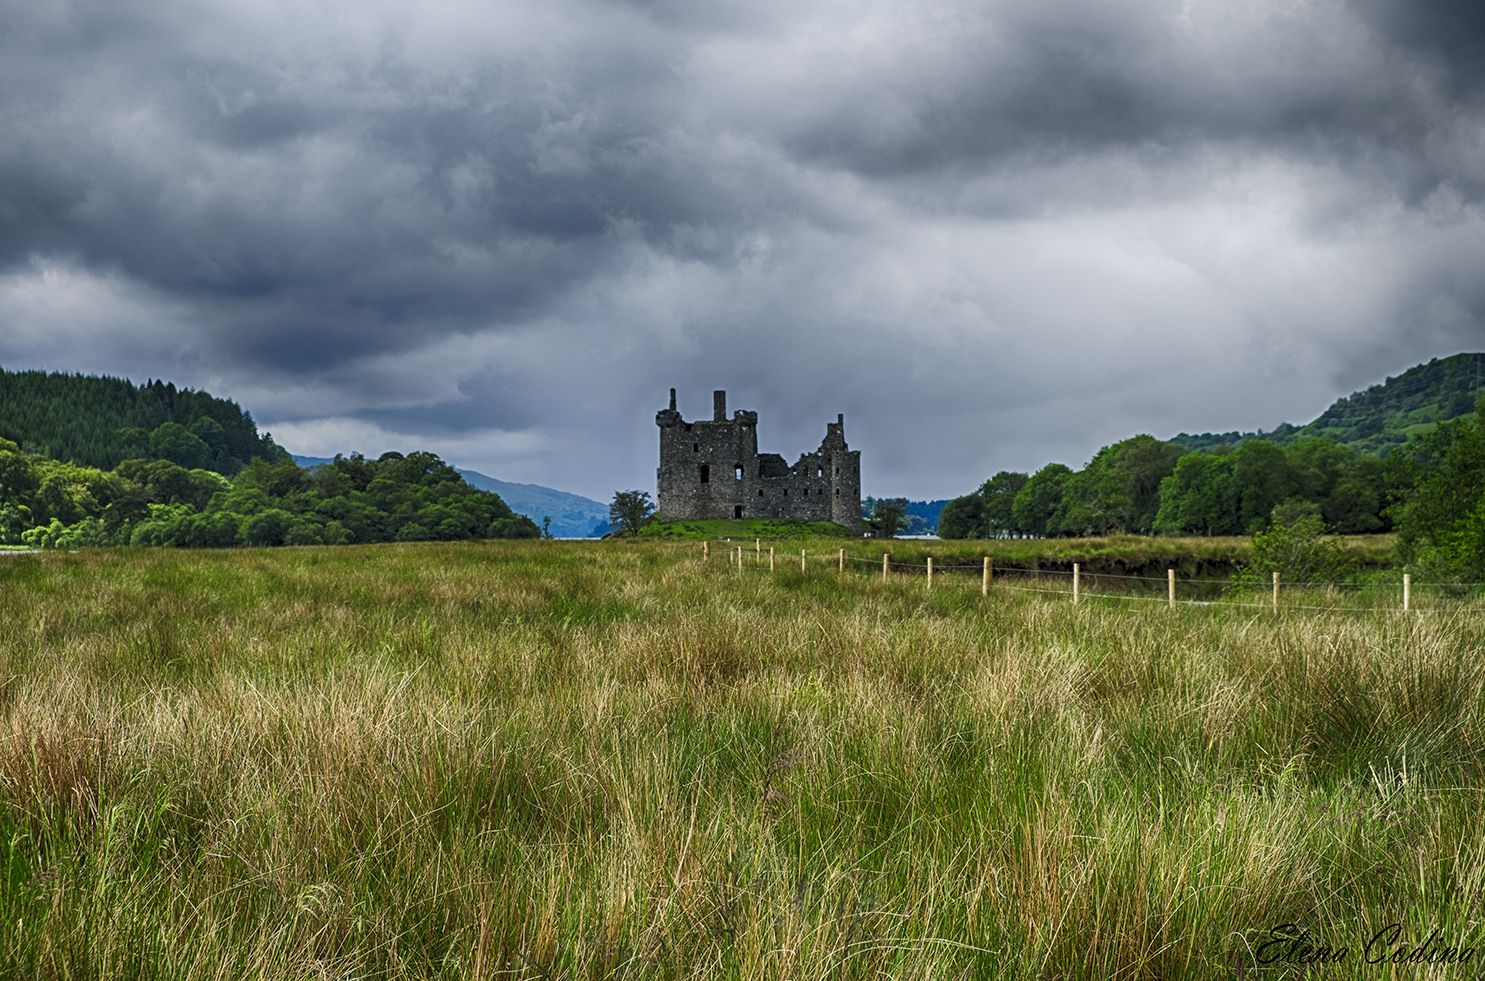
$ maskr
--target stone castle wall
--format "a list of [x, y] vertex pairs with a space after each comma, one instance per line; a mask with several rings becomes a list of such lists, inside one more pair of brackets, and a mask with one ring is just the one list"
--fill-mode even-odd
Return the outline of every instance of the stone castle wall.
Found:
[[670, 407], [657, 413], [656, 422], [660, 429], [660, 465], [657, 471], [657, 505], [664, 521], [768, 517], [808, 521], [831, 521], [860, 533], [860, 452], [848, 449], [843, 433], [843, 415], [827, 426], [827, 433], [818, 451], [804, 454], [790, 467], [779, 454], [758, 453], [756, 412], [739, 410], [727, 419], [725, 392], [715, 391], [713, 419], [686, 422], [676, 409], [675, 389], [671, 390]]

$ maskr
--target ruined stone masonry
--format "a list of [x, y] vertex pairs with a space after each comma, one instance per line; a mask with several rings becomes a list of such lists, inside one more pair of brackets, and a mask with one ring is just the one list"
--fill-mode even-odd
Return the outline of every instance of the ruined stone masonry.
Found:
[[676, 390], [670, 389], [670, 408], [657, 412], [656, 422], [660, 429], [660, 465], [657, 471], [659, 516], [665, 521], [768, 517], [805, 521], [830, 521], [860, 533], [860, 452], [850, 450], [845, 440], [843, 415], [827, 426], [826, 437], [816, 452], [803, 454], [791, 468], [779, 454], [758, 452], [756, 411], [739, 410], [727, 419], [725, 391], [714, 391], [714, 413], [711, 421], [686, 422], [676, 408]]

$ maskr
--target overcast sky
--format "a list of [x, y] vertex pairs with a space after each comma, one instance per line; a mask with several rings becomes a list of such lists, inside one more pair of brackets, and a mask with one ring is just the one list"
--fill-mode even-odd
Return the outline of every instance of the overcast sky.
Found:
[[1485, 349], [1485, 5], [1478, 0], [470, 0], [0, 0], [0, 366], [164, 379], [237, 400], [290, 451], [308, 455], [422, 449], [504, 480], [540, 483], [607, 501], [617, 489], [653, 489], [659, 442], [653, 416], [676, 386], [685, 418], [710, 418], [712, 389], [759, 413], [760, 448], [797, 459], [843, 411], [850, 445], [863, 451], [863, 494], [957, 497], [1000, 469], [1034, 470], [1052, 460], [1080, 468], [1100, 446], [1139, 433], [1247, 429], [1311, 420], [1334, 399], [1432, 357]]

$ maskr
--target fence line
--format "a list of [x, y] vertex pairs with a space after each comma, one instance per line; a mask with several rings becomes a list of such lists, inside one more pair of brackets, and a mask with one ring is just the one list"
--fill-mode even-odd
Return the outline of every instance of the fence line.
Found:
[[[1384, 608], [1375, 606], [1321, 606], [1279, 603], [1281, 588], [1333, 590], [1352, 587], [1389, 590], [1400, 587], [1402, 592], [1401, 612], [1424, 612], [1412, 610], [1411, 575], [1403, 572], [1401, 583], [1348, 583], [1282, 582], [1279, 573], [1273, 573], [1273, 595], [1270, 603], [1247, 603], [1231, 599], [1217, 600], [1181, 599], [1177, 597], [1177, 583], [1232, 585], [1234, 581], [1201, 578], [1179, 579], [1174, 568], [1169, 568], [1165, 577], [1167, 605], [1221, 606], [1234, 608], [1305, 610], [1335, 612], [1367, 612]], [[934, 556], [927, 556], [924, 564], [891, 561], [890, 552], [883, 552], [881, 563], [883, 580], [887, 582], [893, 569], [915, 572], [921, 569], [926, 573], [926, 590], [934, 589], [934, 571], [981, 572], [981, 595], [988, 595], [995, 567], [991, 556], [984, 556], [979, 566], [965, 564], [935, 565]], [[1081, 562], [1073, 562], [1071, 571], [1055, 569], [1048, 570], [1001, 567], [1000, 571], [1034, 579], [1061, 575], [1071, 577], [1071, 600], [1075, 605], [1085, 596], [1101, 599], [1158, 602], [1163, 598], [1155, 595], [1088, 593], [1082, 589]], [[800, 552], [800, 571], [807, 572], [810, 559], [835, 564], [839, 573], [844, 574], [847, 560], [875, 565], [875, 560], [847, 554], [845, 548], [811, 557], [805, 549]], [[1093, 580], [1106, 579], [1147, 582], [1162, 582], [1159, 577], [1094, 573]], [[1009, 585], [1002, 580], [999, 587], [1006, 590], [1066, 595], [1066, 590]], [[736, 546], [729, 550], [729, 562], [741, 571], [744, 566], [744, 547]], [[753, 560], [755, 567], [762, 564], [762, 539], [756, 539]], [[774, 546], [768, 549], [768, 566], [770, 573], [776, 570]], [[1424, 586], [1478, 586], [1482, 584], [1419, 583]], [[702, 544], [703, 561], [710, 559], [710, 544], [706, 540]]]

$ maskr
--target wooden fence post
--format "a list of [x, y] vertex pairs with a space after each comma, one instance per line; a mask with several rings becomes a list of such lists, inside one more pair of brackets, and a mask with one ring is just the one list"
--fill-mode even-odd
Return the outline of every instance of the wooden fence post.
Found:
[[775, 569], [775, 551], [774, 547], [770, 547], [770, 555], [769, 568], [772, 573]]
[[755, 547], [758, 555], [761, 557], [761, 538], [755, 538]]
[[703, 560], [705, 561], [709, 560], [709, 541], [705, 540], [703, 542]]
[[1280, 576], [1278, 571], [1272, 572], [1273, 594], [1273, 609], [1277, 613], [1279, 602]]
[[991, 559], [987, 555], [983, 560], [982, 585], [982, 596], [987, 596], [991, 577]]
[[839, 572], [843, 574], [845, 565], [845, 552], [842, 547], [839, 551]]
[[1169, 607], [1173, 609], [1175, 605], [1175, 573], [1174, 569], [1168, 569], [1168, 595]]
[[882, 563], [882, 570], [884, 582], [888, 579], [889, 558], [889, 553], [884, 553]]
[[802, 572], [806, 571], [806, 553], [803, 549], [801, 552], [801, 570]]
[[930, 555], [927, 560], [927, 588], [931, 591], [933, 576], [933, 559]]
[[1410, 608], [1410, 591], [1411, 579], [1410, 574], [1404, 572], [1403, 579], [1403, 611], [1408, 612]]
[[1079, 602], [1080, 572], [1080, 567], [1079, 563], [1073, 563], [1073, 603], [1076, 604]]

